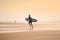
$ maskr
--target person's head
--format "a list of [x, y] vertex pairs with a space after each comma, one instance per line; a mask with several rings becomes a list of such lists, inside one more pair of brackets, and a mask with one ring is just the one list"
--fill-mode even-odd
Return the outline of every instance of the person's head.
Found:
[[30, 17], [30, 14], [29, 15]]

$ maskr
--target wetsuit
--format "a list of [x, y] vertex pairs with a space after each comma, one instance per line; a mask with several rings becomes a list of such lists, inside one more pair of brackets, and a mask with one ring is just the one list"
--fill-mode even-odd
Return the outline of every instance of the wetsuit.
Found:
[[32, 19], [29, 15], [29, 25], [31, 23], [32, 26]]

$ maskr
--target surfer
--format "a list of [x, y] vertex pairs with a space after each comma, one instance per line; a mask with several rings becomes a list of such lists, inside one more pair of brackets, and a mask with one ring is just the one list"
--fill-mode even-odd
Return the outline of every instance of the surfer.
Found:
[[32, 30], [33, 28], [32, 19], [30, 15], [30, 13], [28, 17], [29, 19], [29, 23], [28, 23], [31, 28], [32, 26]]

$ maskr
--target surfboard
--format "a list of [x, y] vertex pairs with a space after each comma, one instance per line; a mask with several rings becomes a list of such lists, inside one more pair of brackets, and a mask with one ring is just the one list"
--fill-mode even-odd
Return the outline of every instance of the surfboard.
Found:
[[[32, 22], [37, 22], [37, 19], [32, 18]], [[29, 18], [25, 18], [26, 21], [29, 22]]]

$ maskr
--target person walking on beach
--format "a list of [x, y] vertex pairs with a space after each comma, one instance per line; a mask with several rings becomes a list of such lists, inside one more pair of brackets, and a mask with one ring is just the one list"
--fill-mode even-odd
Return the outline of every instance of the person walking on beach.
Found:
[[32, 19], [30, 15], [30, 13], [28, 17], [29, 19], [29, 23], [28, 23], [31, 29], [32, 28], [33, 29]]

